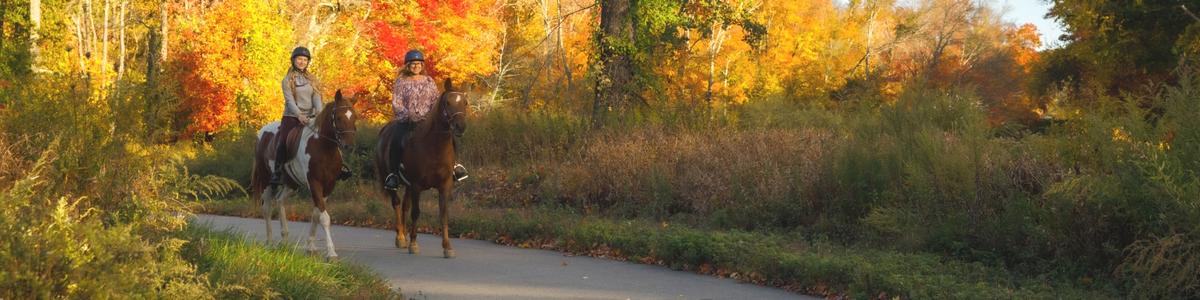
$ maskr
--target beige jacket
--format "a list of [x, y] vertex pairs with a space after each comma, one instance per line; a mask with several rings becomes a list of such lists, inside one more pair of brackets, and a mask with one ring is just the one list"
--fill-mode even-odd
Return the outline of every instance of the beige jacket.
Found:
[[320, 92], [315, 83], [311, 81], [306, 77], [297, 72], [288, 72], [282, 82], [282, 88], [285, 100], [285, 104], [283, 116], [298, 117], [302, 115], [312, 119], [323, 107], [323, 104]]

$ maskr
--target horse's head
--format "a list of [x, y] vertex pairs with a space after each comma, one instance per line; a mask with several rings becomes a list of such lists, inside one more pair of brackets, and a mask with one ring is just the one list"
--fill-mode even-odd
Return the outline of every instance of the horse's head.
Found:
[[335, 92], [335, 99], [330, 108], [330, 128], [334, 134], [334, 138], [338, 145], [343, 151], [347, 151], [354, 144], [355, 134], [357, 130], [356, 125], [358, 114], [354, 109], [354, 104], [356, 101], [354, 97], [347, 98], [343, 96], [340, 89]]
[[450, 79], [446, 79], [444, 85], [444, 91], [439, 100], [443, 106], [442, 113], [451, 130], [455, 136], [462, 136], [466, 129], [467, 124], [466, 119], [470, 107], [469, 102], [465, 93], [454, 89]]

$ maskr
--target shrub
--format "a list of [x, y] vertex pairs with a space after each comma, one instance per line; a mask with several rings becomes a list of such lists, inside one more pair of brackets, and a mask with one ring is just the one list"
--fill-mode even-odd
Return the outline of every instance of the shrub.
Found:
[[[28, 172], [11, 182], [0, 195], [0, 269], [0, 293], [5, 298], [43, 298], [56, 297], [79, 298], [140, 297], [148, 298], [209, 297], [204, 281], [195, 275], [195, 269], [180, 257], [178, 251], [185, 241], [160, 234], [161, 231], [182, 223], [182, 217], [172, 215], [159, 204], [126, 205], [142, 209], [122, 212], [106, 212], [90, 204], [109, 201], [89, 201], [88, 196], [66, 196], [47, 183], [46, 178], [53, 178], [50, 168], [57, 161], [56, 142], [34, 162], [26, 164]], [[158, 201], [136, 195], [122, 199], [128, 201], [153, 202]], [[137, 220], [141, 222], [112, 223], [114, 219]], [[124, 216], [128, 213], [141, 213], [141, 216]], [[4, 144], [0, 138], [0, 146], [7, 148], [14, 146]]]

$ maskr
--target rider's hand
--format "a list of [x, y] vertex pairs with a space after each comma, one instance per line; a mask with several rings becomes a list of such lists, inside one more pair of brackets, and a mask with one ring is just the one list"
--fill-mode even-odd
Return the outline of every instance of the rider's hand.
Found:
[[306, 126], [307, 124], [308, 126], [309, 121], [308, 117], [302, 115], [298, 117], [298, 118], [301, 124]]

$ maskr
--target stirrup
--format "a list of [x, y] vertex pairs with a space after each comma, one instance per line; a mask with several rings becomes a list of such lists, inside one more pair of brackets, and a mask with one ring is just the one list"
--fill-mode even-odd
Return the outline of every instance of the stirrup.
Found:
[[469, 176], [465, 167], [461, 164], [455, 164], [452, 168], [452, 170], [455, 181], [461, 181], [469, 177]]
[[346, 166], [344, 164], [341, 168], [339, 173], [336, 179], [339, 180], [345, 180], [350, 178], [353, 176], [353, 172]]
[[[391, 191], [396, 191], [399, 187], [402, 181], [404, 185], [412, 185], [402, 174], [393, 173], [389, 173], [385, 179], [384, 186], [385, 189]], [[390, 186], [389, 182], [395, 184]]]

